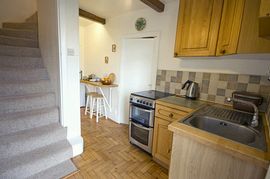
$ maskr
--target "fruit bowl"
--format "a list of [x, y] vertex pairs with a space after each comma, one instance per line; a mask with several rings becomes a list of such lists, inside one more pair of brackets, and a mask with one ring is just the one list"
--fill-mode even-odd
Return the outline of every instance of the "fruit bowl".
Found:
[[108, 85], [112, 84], [112, 82], [110, 78], [103, 78], [102, 77], [101, 82], [103, 85]]

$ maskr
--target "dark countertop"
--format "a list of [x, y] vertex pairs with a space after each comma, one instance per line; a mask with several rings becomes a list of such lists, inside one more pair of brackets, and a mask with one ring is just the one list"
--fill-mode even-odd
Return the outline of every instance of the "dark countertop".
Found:
[[176, 105], [192, 109], [197, 109], [203, 105], [208, 103], [203, 101], [197, 100], [187, 99], [187, 98], [176, 96], [170, 96], [168, 97], [162, 98], [157, 101], [159, 101], [172, 104], [175, 105]]

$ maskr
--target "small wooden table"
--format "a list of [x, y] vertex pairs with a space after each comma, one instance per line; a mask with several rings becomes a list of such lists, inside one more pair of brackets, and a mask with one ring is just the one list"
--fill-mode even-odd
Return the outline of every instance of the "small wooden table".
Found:
[[[106, 103], [109, 108], [110, 112], [112, 111], [111, 103], [112, 101], [112, 88], [118, 87], [118, 85], [117, 84], [105, 85], [100, 82], [93, 82], [86, 80], [80, 80], [80, 82], [85, 84], [86, 85], [94, 86], [96, 89], [100, 89], [99, 90], [104, 98], [104, 99]], [[103, 88], [109, 88], [109, 102], [105, 95], [102, 89]]]

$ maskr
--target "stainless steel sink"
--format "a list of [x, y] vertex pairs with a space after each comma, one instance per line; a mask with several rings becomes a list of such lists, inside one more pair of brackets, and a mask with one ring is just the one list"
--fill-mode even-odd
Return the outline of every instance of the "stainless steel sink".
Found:
[[265, 151], [266, 151], [265, 136], [263, 126], [261, 123], [261, 119], [259, 120], [260, 122], [259, 126], [255, 128], [249, 127], [248, 123], [249, 124], [252, 119], [253, 115], [248, 113], [238, 111], [224, 108], [213, 105], [206, 105], [182, 121], [183, 123], [194, 127], [231, 140]]

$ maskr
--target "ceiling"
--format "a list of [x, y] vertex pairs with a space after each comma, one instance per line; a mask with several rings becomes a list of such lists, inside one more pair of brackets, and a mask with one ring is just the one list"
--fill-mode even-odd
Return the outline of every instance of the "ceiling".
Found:
[[[146, 8], [151, 8], [139, 0], [79, 0], [79, 4], [81, 9], [85, 10], [94, 14], [101, 17], [106, 18], [110, 18], [127, 12], [141, 9]], [[176, 0], [160, 0], [164, 3], [167, 3]]]

